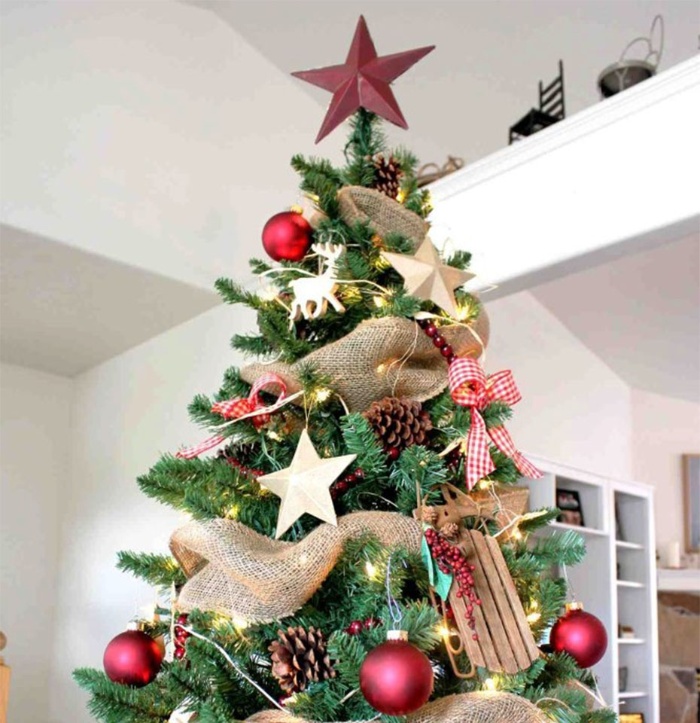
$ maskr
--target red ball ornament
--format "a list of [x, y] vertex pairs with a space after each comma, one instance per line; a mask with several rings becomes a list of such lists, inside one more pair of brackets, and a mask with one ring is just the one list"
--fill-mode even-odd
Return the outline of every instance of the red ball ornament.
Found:
[[427, 656], [408, 642], [406, 633], [402, 631], [390, 631], [387, 636], [387, 641], [371, 651], [364, 660], [360, 670], [360, 689], [368, 703], [378, 711], [384, 714], [397, 716], [409, 714], [421, 708], [428, 700], [433, 690], [433, 669]]
[[299, 213], [292, 211], [286, 211], [277, 214], [270, 218], [263, 228], [262, 237], [262, 243], [268, 255], [276, 261], [284, 260], [296, 262], [302, 260], [309, 250], [312, 242], [312, 228], [308, 221]]
[[137, 687], [143, 687], [153, 681], [160, 669], [163, 658], [163, 654], [156, 641], [144, 632], [137, 630], [129, 630], [118, 635], [110, 642], [105, 650], [103, 662], [105, 672], [111, 681], [125, 685]]
[[566, 607], [566, 613], [554, 625], [550, 634], [550, 645], [555, 652], [565, 652], [575, 659], [580, 668], [588, 668], [594, 665], [602, 659], [607, 649], [608, 641], [607, 633], [603, 624], [597, 617], [583, 610], [583, 606], [579, 603], [569, 603]]

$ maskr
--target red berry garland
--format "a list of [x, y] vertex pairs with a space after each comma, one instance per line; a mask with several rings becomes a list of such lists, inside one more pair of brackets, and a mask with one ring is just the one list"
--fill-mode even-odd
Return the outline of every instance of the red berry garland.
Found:
[[184, 614], [178, 616], [175, 628], [175, 638], [174, 642], [175, 648], [173, 655], [176, 660], [183, 660], [186, 656], [186, 640], [190, 637], [190, 633], [181, 626], [186, 626], [188, 623], [188, 615]]
[[338, 480], [331, 486], [330, 491], [332, 499], [336, 500], [350, 489], [360, 482], [364, 479], [364, 474], [362, 468], [358, 468]]
[[444, 337], [439, 333], [439, 329], [429, 320], [419, 320], [418, 323], [428, 337], [432, 339], [433, 345], [440, 350], [441, 355], [445, 358], [449, 365], [456, 357], [453, 348], [449, 345]]
[[[473, 613], [475, 605], [482, 605], [475, 591], [473, 573], [476, 567], [469, 563], [462, 551], [445, 540], [432, 527], [425, 530], [425, 537], [433, 558], [442, 572], [446, 574], [453, 574], [458, 586], [457, 596], [466, 598], [466, 616], [470, 629], [474, 630], [476, 625]], [[473, 639], [478, 641], [478, 635], [474, 632]]]

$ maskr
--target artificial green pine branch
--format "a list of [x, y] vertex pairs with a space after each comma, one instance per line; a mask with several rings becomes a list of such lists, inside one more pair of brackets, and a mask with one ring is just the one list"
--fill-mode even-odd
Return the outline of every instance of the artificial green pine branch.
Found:
[[448, 265], [459, 269], [466, 270], [470, 266], [472, 255], [470, 252], [463, 250], [457, 250], [450, 256], [445, 259], [445, 263]]
[[301, 190], [315, 197], [318, 208], [330, 217], [337, 217], [339, 209], [337, 198], [337, 194], [343, 184], [341, 175], [328, 161], [317, 159], [306, 159], [300, 155], [296, 155], [292, 158], [291, 165], [301, 176]]
[[264, 308], [266, 304], [257, 294], [249, 291], [242, 285], [227, 278], [222, 278], [216, 279], [215, 286], [216, 290], [225, 302], [232, 305], [241, 304], [245, 305], [252, 309], [257, 310]]
[[371, 187], [375, 176], [374, 157], [386, 150], [386, 143], [384, 135], [380, 128], [380, 120], [375, 114], [361, 108], [352, 118], [350, 136], [345, 148], [345, 155], [347, 163], [343, 176], [346, 184]]
[[92, 697], [88, 705], [91, 714], [104, 723], [123, 723], [127, 720], [137, 723], [166, 723], [172, 712], [178, 705], [180, 701], [167, 694], [159, 680], [144, 688], [133, 688], [111, 682], [104, 673], [82, 667], [73, 673], [74, 680], [84, 689], [91, 693]]
[[141, 553], [126, 551], [120, 551], [118, 555], [117, 569], [127, 572], [148, 582], [154, 586], [169, 587], [173, 584], [182, 586], [186, 581], [185, 576], [175, 559], [168, 555]]
[[441, 499], [438, 485], [446, 480], [446, 469], [443, 460], [434, 452], [417, 444], [404, 450], [390, 475], [390, 481], [397, 491], [397, 504], [403, 515], [412, 516], [413, 511], [419, 506], [419, 499], [429, 505], [438, 503]]

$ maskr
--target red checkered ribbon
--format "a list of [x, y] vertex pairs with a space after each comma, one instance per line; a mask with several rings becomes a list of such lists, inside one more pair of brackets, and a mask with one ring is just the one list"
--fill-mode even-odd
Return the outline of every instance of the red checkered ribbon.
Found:
[[451, 395], [454, 401], [461, 406], [469, 407], [471, 411], [471, 424], [466, 444], [466, 483], [468, 489], [472, 489], [477, 482], [492, 472], [495, 468], [489, 452], [489, 437], [499, 450], [511, 458], [522, 475], [532, 478], [539, 478], [543, 474], [517, 450], [507, 430], [502, 426], [488, 429], [480, 413], [489, 403], [499, 401], [511, 406], [522, 400], [510, 370], [501, 371], [487, 377], [480, 364], [475, 360], [467, 358], [454, 359], [449, 367], [448, 376]]
[[[267, 387], [273, 387], [279, 390], [278, 400], [275, 406], [285, 399], [287, 388], [285, 382], [277, 375], [273, 373], [268, 373], [263, 375], [255, 382], [248, 397], [234, 399], [216, 403], [212, 406], [211, 410], [229, 420], [245, 418], [262, 421], [265, 417], [269, 418], [269, 412], [267, 407], [263, 406], [260, 396], [260, 392]], [[218, 435], [205, 440], [197, 445], [177, 451], [177, 458], [191, 459], [197, 457], [205, 452], [217, 447], [225, 441], [226, 436]]]
[[285, 382], [277, 375], [273, 373], [268, 373], [262, 375], [253, 385], [248, 398], [241, 398], [215, 403], [212, 407], [212, 412], [217, 413], [227, 419], [237, 419], [247, 415], [258, 416], [265, 413], [260, 396], [260, 392], [267, 387], [276, 387], [279, 391], [278, 402], [285, 398], [287, 390]]

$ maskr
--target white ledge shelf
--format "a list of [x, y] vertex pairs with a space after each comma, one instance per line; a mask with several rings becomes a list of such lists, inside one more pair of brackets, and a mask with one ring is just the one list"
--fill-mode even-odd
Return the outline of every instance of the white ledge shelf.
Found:
[[644, 691], [626, 691], [618, 693], [621, 700], [626, 699], [642, 698], [647, 696], [649, 694]]
[[629, 542], [622, 540], [616, 540], [615, 543], [618, 549], [628, 550], [641, 551], [645, 549], [643, 545], [636, 543]]
[[700, 570], [696, 569], [657, 569], [658, 585], [658, 590], [662, 592], [664, 591], [679, 592], [700, 592]]
[[606, 536], [607, 534], [605, 531], [594, 528], [573, 525], [557, 522], [552, 522], [549, 526], [555, 530], [564, 531], [572, 531], [580, 533], [581, 535], [598, 536]]
[[645, 639], [637, 638], [618, 638], [618, 645], [641, 645], [647, 642]]
[[618, 578], [617, 583], [618, 587], [624, 588], [637, 589], [642, 589], [646, 586], [642, 583], [626, 580], [619, 580]]
[[[472, 251], [472, 269], [476, 276], [469, 288], [479, 291], [495, 286], [487, 298], [497, 298], [601, 263], [612, 255], [632, 253], [696, 232], [700, 210], [700, 195], [687, 180], [696, 176], [696, 156], [689, 151], [697, 145], [697, 109], [700, 104], [700, 58], [691, 58], [630, 89], [596, 104], [431, 184], [430, 188], [434, 209], [430, 219], [436, 227], [446, 228], [455, 246]], [[650, 197], [650, 182], [664, 178], [664, 194], [653, 194], [653, 203], [639, 202]], [[523, 245], [511, 241], [521, 237], [524, 229], [538, 229]], [[503, 207], [507, 198], [508, 213], [494, 213], [494, 209]], [[546, 222], [543, 222], [543, 199], [546, 199]], [[598, 213], [587, 213], [584, 209], [598, 209]], [[567, 241], [562, 244], [562, 229]]]

